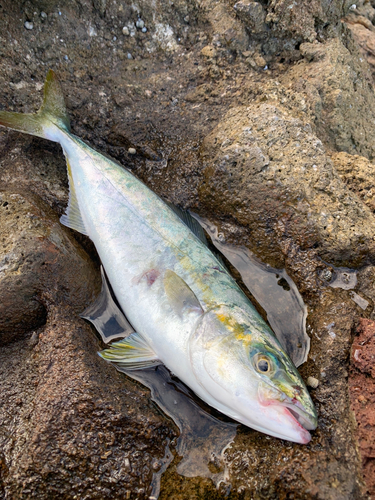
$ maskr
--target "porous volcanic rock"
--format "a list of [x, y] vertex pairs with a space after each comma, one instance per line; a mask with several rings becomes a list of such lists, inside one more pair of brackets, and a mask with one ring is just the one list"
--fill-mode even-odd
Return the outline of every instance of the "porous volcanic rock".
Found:
[[335, 169], [348, 188], [358, 196], [372, 211], [375, 212], [375, 165], [366, 158], [356, 155], [351, 155], [343, 152], [333, 154], [330, 156], [334, 164]]
[[371, 159], [375, 154], [375, 146], [372, 135], [373, 128], [375, 121], [375, 97], [371, 72], [369, 66], [348, 34], [343, 32], [346, 44], [339, 38], [335, 38], [322, 43], [317, 42], [301, 44], [300, 49], [303, 59], [289, 69], [280, 80], [286, 87], [304, 95], [307, 104], [312, 110], [318, 137], [331, 149], [361, 155]]
[[222, 216], [232, 217], [242, 225], [250, 227], [252, 243], [257, 251], [270, 253], [270, 249], [280, 255], [281, 240], [290, 238], [303, 249], [315, 248], [322, 259], [332, 263], [359, 263], [369, 255], [374, 256], [375, 244], [373, 237], [375, 229], [375, 217], [356, 195], [349, 192], [327, 156], [322, 143], [314, 134], [310, 125], [292, 116], [278, 104], [258, 102], [247, 107], [235, 108], [229, 111], [202, 144], [201, 154], [206, 166], [200, 192], [202, 203]]

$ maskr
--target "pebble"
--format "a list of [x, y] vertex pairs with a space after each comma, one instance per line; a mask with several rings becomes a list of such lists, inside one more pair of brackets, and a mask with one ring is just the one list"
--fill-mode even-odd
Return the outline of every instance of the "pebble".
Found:
[[127, 57], [129, 60], [134, 58], [132, 56], [131, 53], [127, 53]]
[[29, 30], [32, 30], [33, 28], [33, 23], [27, 21], [24, 23], [24, 27]]
[[316, 389], [317, 388], [319, 384], [319, 380], [311, 376], [309, 376], [307, 380], [307, 385], [314, 389]]
[[140, 29], [144, 28], [145, 24], [143, 20], [139, 18], [136, 23], [136, 27]]
[[130, 32], [128, 27], [124, 26], [122, 29], [122, 31], [123, 35], [128, 36], [130, 35]]
[[47, 19], [47, 14], [43, 11], [40, 13], [40, 17], [43, 19]]
[[147, 31], [147, 28], [145, 27], [143, 27], [141, 31], [144, 33], [148, 32]]
[[128, 149], [128, 153], [132, 155], [135, 155], [136, 153], [136, 149], [131, 147], [129, 148]]

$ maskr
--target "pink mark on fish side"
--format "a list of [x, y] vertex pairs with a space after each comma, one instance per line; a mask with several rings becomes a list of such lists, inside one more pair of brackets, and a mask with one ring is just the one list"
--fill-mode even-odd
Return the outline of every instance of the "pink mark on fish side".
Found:
[[152, 285], [160, 275], [159, 271], [155, 269], [151, 269], [144, 272], [140, 275], [133, 278], [132, 280], [132, 284], [137, 285], [144, 279], [146, 279], [147, 283], [148, 286], [152, 286]]

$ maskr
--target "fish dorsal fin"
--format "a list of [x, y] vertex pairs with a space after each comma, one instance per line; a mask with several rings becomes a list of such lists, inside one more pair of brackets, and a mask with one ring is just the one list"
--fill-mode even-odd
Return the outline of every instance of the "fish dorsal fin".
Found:
[[101, 265], [102, 286], [101, 291], [94, 303], [87, 308], [80, 316], [93, 324], [100, 335], [104, 343], [108, 344], [115, 339], [124, 338], [132, 334], [134, 330], [122, 312], [113, 300], [103, 268]]
[[209, 248], [216, 258], [226, 271], [228, 270], [223, 260], [222, 256], [216, 248], [209, 244], [207, 239], [203, 228], [197, 219], [188, 211], [182, 209], [171, 203], [166, 200], [166, 203], [175, 213], [189, 228], [199, 239], [203, 244]]
[[60, 222], [64, 225], [79, 232], [83, 234], [88, 235], [85, 225], [83, 221], [78, 202], [70, 164], [66, 155], [67, 170], [68, 174], [69, 186], [69, 199], [68, 206], [66, 210], [65, 214], [60, 217]]
[[195, 218], [191, 216], [189, 212], [178, 207], [170, 202], [166, 201], [166, 203], [173, 211], [189, 228], [201, 241], [204, 245], [209, 246], [203, 229], [199, 223]]
[[178, 316], [182, 317], [185, 313], [189, 313], [193, 312], [199, 315], [204, 313], [199, 301], [194, 293], [184, 280], [177, 275], [173, 270], [166, 270], [164, 277], [164, 288], [170, 304], [173, 309]]
[[108, 348], [98, 353], [104, 359], [115, 364], [120, 368], [128, 370], [134, 370], [146, 368], [161, 364], [161, 362], [141, 335], [135, 332], [127, 338], [113, 344]]

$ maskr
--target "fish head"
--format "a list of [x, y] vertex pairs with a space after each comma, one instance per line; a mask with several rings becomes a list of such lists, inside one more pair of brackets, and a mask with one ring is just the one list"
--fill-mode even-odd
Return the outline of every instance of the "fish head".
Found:
[[194, 374], [200, 386], [200, 392], [208, 403], [234, 419], [250, 427], [270, 435], [295, 442], [305, 444], [309, 442], [311, 438], [309, 431], [317, 427], [317, 415], [312, 401], [304, 383], [296, 368], [266, 324], [261, 318], [247, 313], [238, 307], [219, 306], [205, 313], [200, 321], [190, 342], [190, 357]]

